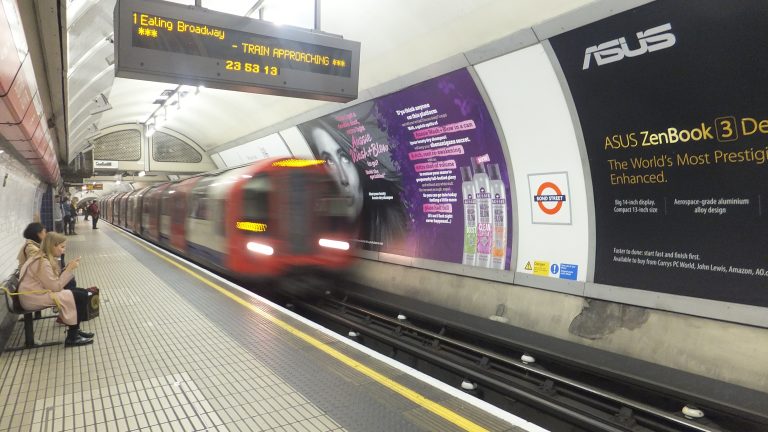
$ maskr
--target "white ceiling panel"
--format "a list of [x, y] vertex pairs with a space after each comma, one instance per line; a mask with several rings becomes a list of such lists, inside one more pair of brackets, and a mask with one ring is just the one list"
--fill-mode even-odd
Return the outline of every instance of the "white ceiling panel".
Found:
[[175, 89], [176, 85], [164, 83], [141, 81], [122, 78], [115, 78], [109, 96], [109, 101], [113, 108], [103, 113], [99, 125], [100, 129], [105, 129], [111, 126], [121, 124], [145, 122], [158, 106], [153, 103], [161, 94], [165, 90]]
[[[452, 56], [472, 49], [591, 2], [591, 0], [426, 0], [416, 1], [394, 0], [322, 0], [321, 30], [361, 42], [360, 90], [371, 88]], [[228, 143], [327, 103], [309, 100], [242, 93], [204, 88], [197, 97], [184, 99], [177, 114], [168, 121], [166, 126], [188, 137], [207, 151]], [[72, 86], [81, 87], [87, 78], [77, 75], [82, 71], [92, 74], [94, 70], [106, 65], [102, 48], [91, 49], [112, 32], [105, 29], [106, 21], [111, 22], [115, 0], [73, 0], [69, 3], [79, 8], [70, 36], [70, 66], [81, 62], [70, 78], [70, 98], [79, 94], [71, 91]], [[115, 78], [108, 96], [113, 109], [103, 113], [97, 124], [102, 129], [113, 125], [145, 121], [158, 105], [153, 104], [163, 90], [176, 89], [176, 85]], [[313, 0], [267, 0], [264, 4], [267, 18], [289, 3], [302, 21], [311, 22]], [[256, 4], [256, 0], [202, 0], [203, 7], [239, 15], [244, 14]], [[78, 117], [78, 125], [70, 123], [70, 139], [75, 131], [79, 134], [79, 142], [70, 142], [70, 158], [74, 157], [83, 144], [82, 136], [84, 128], [81, 114], [70, 111], [69, 115]], [[79, 97], [91, 98], [104, 90], [85, 86]], [[174, 0], [175, 3], [193, 5], [195, 0]], [[82, 62], [82, 57], [90, 53], [91, 59]], [[93, 28], [82, 25], [93, 20]]]
[[275, 133], [224, 151], [219, 154], [224, 162], [229, 167], [236, 166], [270, 157], [291, 156], [291, 152], [282, 139], [279, 134]]
[[[91, 6], [82, 10], [82, 13], [77, 17], [75, 21], [70, 23], [68, 27], [68, 49], [70, 66], [73, 64], [73, 59], [79, 59], [95, 44], [103, 40], [109, 35], [113, 33], [113, 13], [116, 0], [102, 0], [97, 2], [93, 2]], [[76, 2], [81, 2], [85, 0], [76, 0]]]

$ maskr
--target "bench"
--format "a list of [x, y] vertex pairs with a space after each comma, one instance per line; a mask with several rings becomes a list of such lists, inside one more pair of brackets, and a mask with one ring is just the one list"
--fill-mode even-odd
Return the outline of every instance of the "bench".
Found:
[[[23, 315], [23, 318], [19, 320], [24, 322], [25, 341], [24, 346], [4, 349], [0, 346], [0, 351], [16, 351], [26, 349], [57, 345], [62, 342], [53, 342], [39, 343], [34, 340], [34, 333], [33, 322], [38, 319], [43, 319], [56, 318], [56, 315], [43, 317], [41, 312], [49, 307], [36, 310], [26, 310], [22, 308], [19, 296], [26, 294], [17, 292], [19, 283], [17, 274], [12, 274], [0, 287], [5, 295], [6, 305], [9, 313], [16, 315]], [[50, 291], [45, 291], [45, 293], [50, 293]]]

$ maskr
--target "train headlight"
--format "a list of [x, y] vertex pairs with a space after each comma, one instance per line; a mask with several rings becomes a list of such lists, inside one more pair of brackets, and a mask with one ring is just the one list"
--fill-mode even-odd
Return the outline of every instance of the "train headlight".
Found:
[[319, 245], [323, 247], [332, 248], [342, 250], [349, 250], [349, 244], [348, 242], [326, 239], [319, 239]]
[[247, 249], [253, 252], [271, 256], [274, 252], [274, 249], [270, 246], [255, 242], [247, 242]]

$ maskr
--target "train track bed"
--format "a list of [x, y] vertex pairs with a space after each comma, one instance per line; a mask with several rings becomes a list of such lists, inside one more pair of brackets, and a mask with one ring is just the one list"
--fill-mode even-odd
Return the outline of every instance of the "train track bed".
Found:
[[[559, 353], [545, 348], [543, 343], [555, 338], [538, 335], [539, 343], [525, 344], [518, 340], [520, 329], [451, 311], [449, 317], [435, 313], [436, 307], [389, 295], [386, 299], [373, 295], [370, 289], [355, 287], [332, 294], [329, 290], [321, 299], [309, 301], [294, 299], [284, 300], [297, 312], [382, 353], [521, 417], [554, 431], [732, 431], [736, 432], [768, 430], [768, 421], [764, 411], [745, 409], [734, 403], [722, 403], [701, 394], [686, 393], [668, 379], [664, 385], [652, 382], [640, 376], [627, 374], [612, 369], [606, 359], [616, 355], [586, 347], [581, 347], [603, 355], [586, 362], [567, 350]], [[652, 374], [658, 366], [642, 361]], [[765, 395], [754, 391], [763, 399], [751, 401], [754, 405], [763, 403]], [[630, 363], [639, 361], [621, 357]], [[506, 331], [506, 335], [489, 329]], [[700, 410], [705, 416], [696, 418]]]

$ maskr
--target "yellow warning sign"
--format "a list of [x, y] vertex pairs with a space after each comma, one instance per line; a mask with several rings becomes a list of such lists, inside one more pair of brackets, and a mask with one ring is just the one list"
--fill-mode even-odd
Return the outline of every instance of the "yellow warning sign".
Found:
[[533, 269], [531, 265], [530, 261], [528, 261], [525, 266], [524, 269], [528, 271], [534, 270]]
[[534, 266], [533, 273], [536, 275], [545, 276], [549, 276], [549, 270], [550, 264], [549, 262], [541, 261], [534, 261]]

